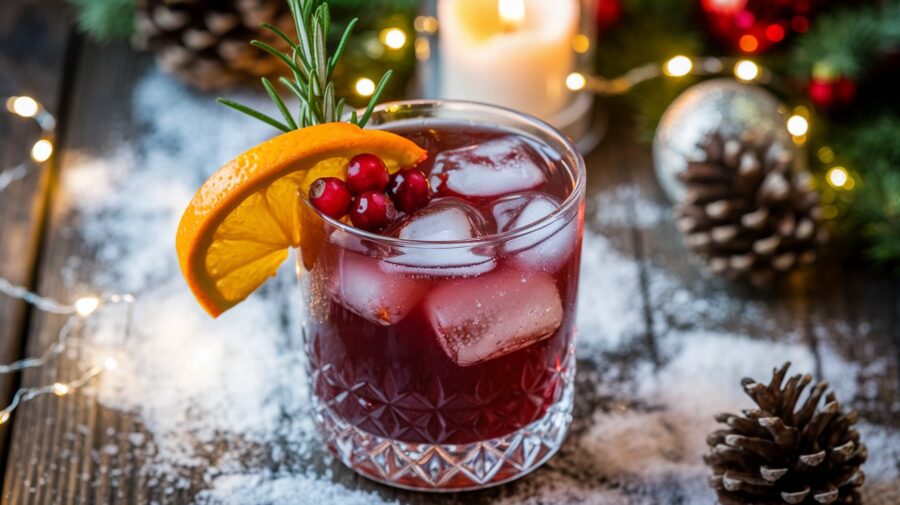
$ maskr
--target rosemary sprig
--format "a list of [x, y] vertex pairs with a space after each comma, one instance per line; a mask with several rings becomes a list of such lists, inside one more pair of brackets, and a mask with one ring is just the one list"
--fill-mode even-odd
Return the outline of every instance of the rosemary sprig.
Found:
[[[298, 99], [300, 106], [295, 119], [272, 82], [266, 78], [262, 78], [262, 84], [283, 117], [279, 120], [240, 103], [219, 97], [218, 102], [266, 123], [282, 131], [287, 132], [308, 126], [341, 120], [346, 102], [344, 98], [336, 99], [331, 75], [343, 53], [347, 41], [358, 19], [351, 20], [344, 32], [333, 55], [328, 56], [326, 41], [331, 19], [327, 0], [286, 0], [295, 24], [296, 40], [268, 22], [262, 25], [287, 43], [290, 52], [283, 52], [269, 44], [255, 39], [250, 44], [271, 54], [290, 68], [293, 78], [281, 77], [277, 81]], [[389, 70], [382, 76], [362, 116], [358, 116], [354, 110], [351, 114], [350, 122], [364, 128], [393, 73]]]

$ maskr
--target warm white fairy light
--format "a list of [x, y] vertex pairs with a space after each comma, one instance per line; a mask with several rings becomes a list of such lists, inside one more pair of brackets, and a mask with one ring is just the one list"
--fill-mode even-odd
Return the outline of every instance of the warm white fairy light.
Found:
[[[33, 144], [29, 153], [33, 161], [40, 163], [46, 161], [52, 156], [53, 150], [52, 135], [55, 128], [55, 118], [37, 101], [33, 98], [28, 96], [11, 96], [6, 99], [6, 108], [8, 112], [23, 118], [33, 119], [41, 129], [41, 137]], [[0, 192], [14, 182], [22, 179], [30, 173], [30, 163], [24, 161], [13, 167], [5, 170], [0, 170]]]
[[374, 92], [376, 87], [374, 82], [368, 78], [360, 78], [355, 85], [355, 89], [358, 94], [365, 97], [371, 96]]
[[737, 78], [743, 81], [751, 81], [757, 78], [760, 74], [760, 68], [753, 62], [749, 60], [739, 60], [734, 67], [734, 73]]
[[587, 52], [590, 48], [590, 39], [587, 35], [583, 34], [577, 34], [573, 39], [572, 44], [573, 50], [577, 53], [582, 54]]
[[847, 187], [852, 185], [852, 180], [846, 168], [839, 166], [830, 168], [826, 174], [826, 179], [831, 186], [838, 189], [850, 189]]
[[389, 28], [381, 31], [380, 38], [381, 42], [386, 46], [391, 49], [397, 50], [403, 48], [406, 44], [407, 40], [407, 36], [405, 32], [398, 28]]
[[86, 317], [93, 313], [100, 305], [100, 299], [95, 297], [84, 297], [77, 300], [74, 305], [76, 311], [81, 317]]
[[663, 71], [666, 75], [676, 77], [684, 76], [690, 73], [693, 67], [693, 63], [691, 59], [683, 55], [678, 55], [666, 61], [663, 67]]
[[567, 76], [566, 83], [567, 88], [571, 90], [575, 91], [583, 89], [586, 85], [586, 79], [583, 74], [577, 72], [573, 72]]
[[802, 116], [798, 115], [792, 115], [788, 120], [786, 125], [789, 133], [794, 136], [804, 136], [808, 132], [809, 126], [807, 119]]
[[37, 115], [41, 108], [40, 104], [35, 100], [28, 96], [18, 96], [14, 97], [10, 97], [7, 101], [7, 110], [24, 118], [31, 118]]
[[413, 26], [416, 31], [420, 33], [431, 34], [436, 33], [439, 27], [439, 23], [436, 17], [430, 16], [417, 16], [414, 20]]
[[32, 146], [31, 153], [31, 157], [38, 162], [45, 162], [51, 157], [54, 149], [52, 143], [47, 139], [40, 139]]

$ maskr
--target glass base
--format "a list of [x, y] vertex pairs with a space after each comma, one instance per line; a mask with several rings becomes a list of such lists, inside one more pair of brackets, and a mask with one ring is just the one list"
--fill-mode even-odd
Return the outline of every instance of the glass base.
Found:
[[450, 492], [481, 489], [501, 484], [521, 477], [536, 469], [556, 453], [563, 441], [572, 418], [574, 383], [574, 355], [570, 352], [559, 400], [550, 406], [543, 417], [510, 434], [489, 440], [464, 444], [427, 444], [403, 442], [374, 435], [349, 424], [314, 396], [315, 420], [318, 428], [331, 452], [347, 466], [363, 476], [387, 485], [412, 490], [438, 492]]

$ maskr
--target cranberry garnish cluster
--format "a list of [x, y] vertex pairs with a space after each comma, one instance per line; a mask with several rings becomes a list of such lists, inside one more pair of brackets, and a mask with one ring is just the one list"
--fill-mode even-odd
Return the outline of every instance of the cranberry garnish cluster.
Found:
[[386, 228], [396, 219], [398, 212], [411, 213], [425, 206], [431, 198], [429, 182], [425, 175], [417, 168], [405, 168], [390, 176], [384, 164], [377, 156], [370, 154], [360, 154], [351, 159], [347, 169], [346, 180], [333, 177], [319, 178], [312, 183], [309, 189], [309, 199], [313, 206], [325, 215], [339, 220], [349, 213], [350, 222], [356, 227], [369, 231], [380, 231]]

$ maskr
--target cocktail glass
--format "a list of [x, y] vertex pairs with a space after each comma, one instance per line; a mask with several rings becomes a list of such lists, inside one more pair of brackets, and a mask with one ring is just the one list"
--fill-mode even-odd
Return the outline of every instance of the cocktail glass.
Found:
[[[483, 488], [516, 479], [537, 468], [559, 449], [571, 419], [573, 396], [575, 313], [584, 206], [585, 172], [582, 157], [568, 139], [548, 125], [532, 117], [489, 105], [450, 101], [407, 101], [379, 105], [367, 126], [411, 136], [425, 132], [438, 139], [443, 128], [500, 129], [543, 149], [562, 196], [558, 207], [524, 227], [488, 236], [452, 241], [419, 241], [369, 233], [321, 215], [304, 198], [300, 211], [304, 232], [310, 237], [297, 261], [303, 301], [303, 331], [316, 424], [329, 449], [346, 465], [366, 477], [396, 487], [434, 491], [454, 491]], [[438, 141], [427, 149], [441, 149]]]

